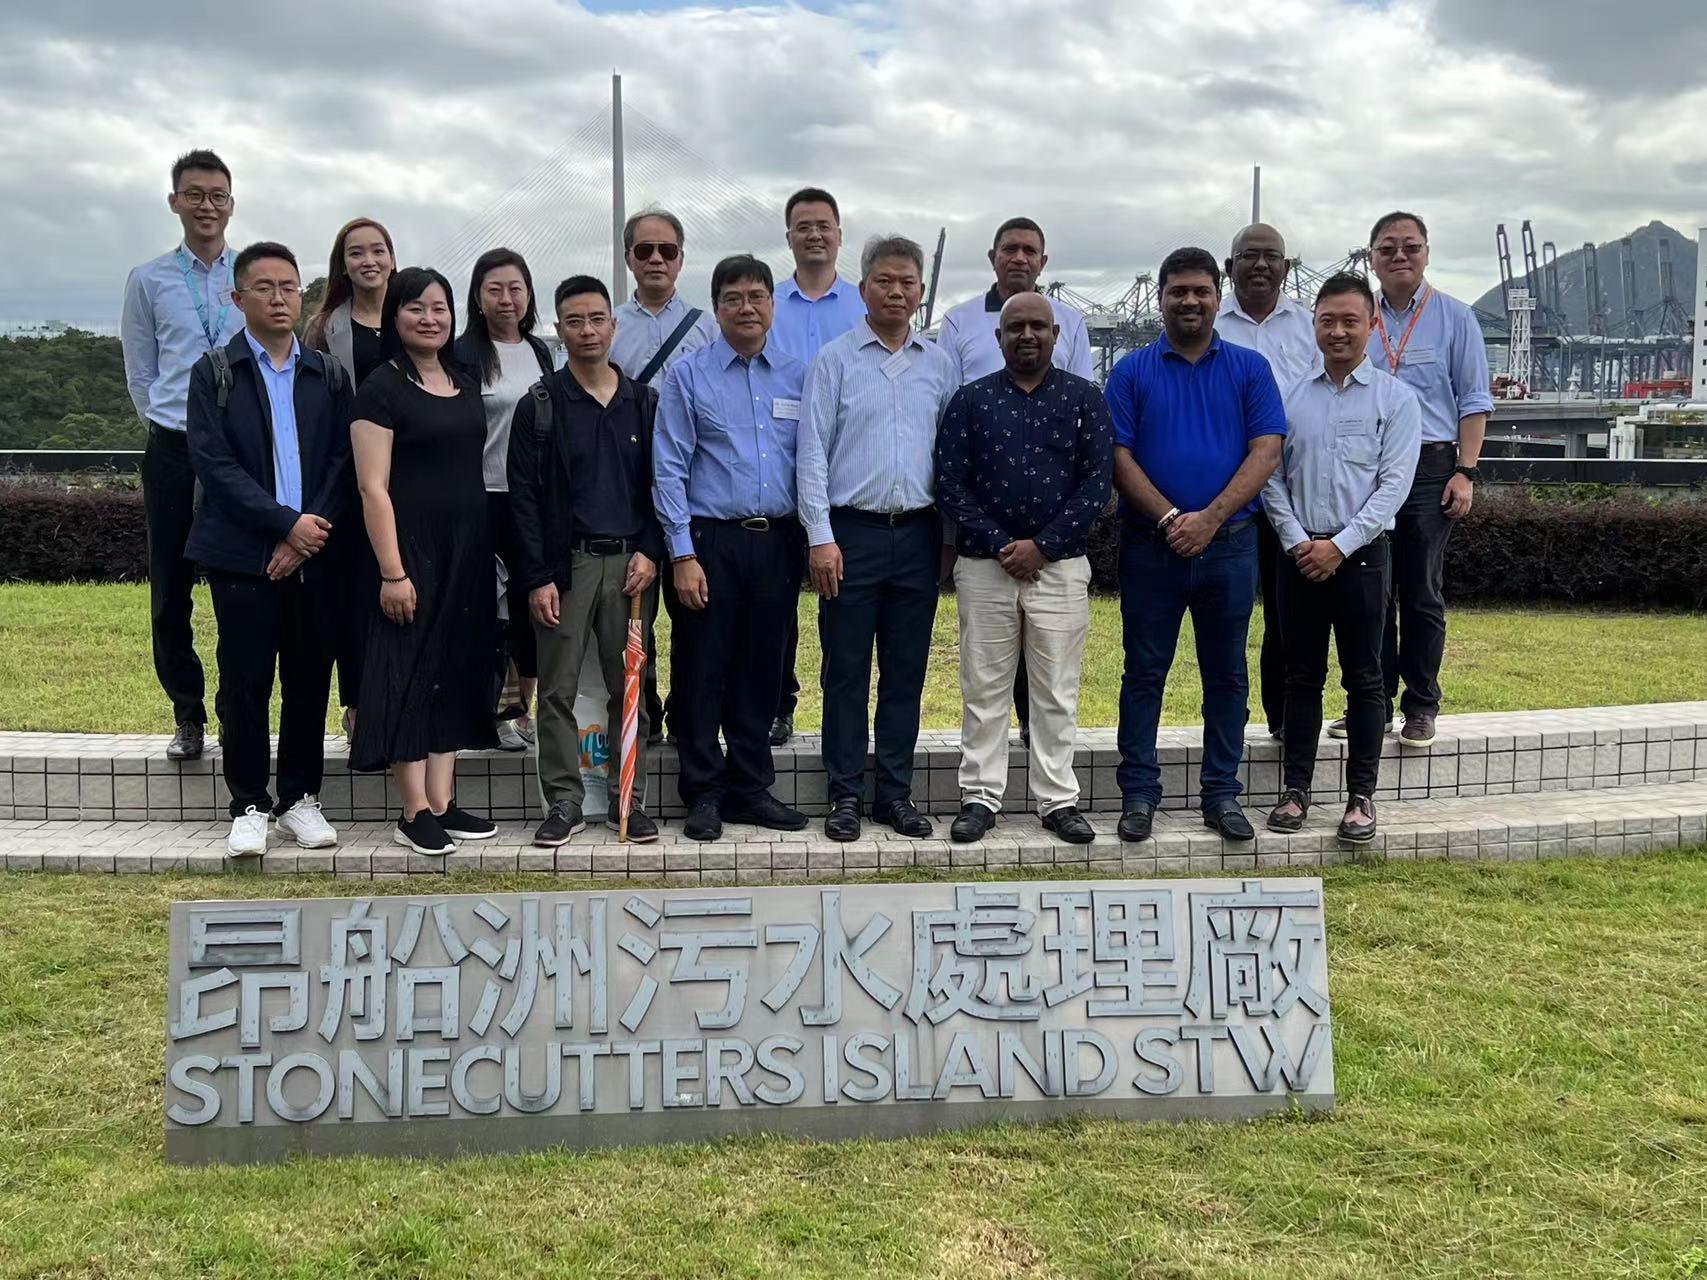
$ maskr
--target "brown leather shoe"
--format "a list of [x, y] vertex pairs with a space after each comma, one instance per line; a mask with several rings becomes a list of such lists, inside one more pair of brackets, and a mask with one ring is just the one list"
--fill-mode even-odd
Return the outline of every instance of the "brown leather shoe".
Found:
[[1433, 713], [1417, 712], [1406, 715], [1399, 739], [1401, 745], [1417, 748], [1426, 748], [1436, 741], [1436, 717]]

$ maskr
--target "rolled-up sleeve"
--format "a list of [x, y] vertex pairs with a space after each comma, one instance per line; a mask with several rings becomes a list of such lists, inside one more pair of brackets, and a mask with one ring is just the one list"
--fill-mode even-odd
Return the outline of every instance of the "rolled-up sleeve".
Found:
[[1472, 310], [1466, 307], [1456, 313], [1451, 340], [1451, 381], [1460, 420], [1478, 414], [1491, 413], [1494, 408], [1490, 390], [1490, 376], [1485, 343]]

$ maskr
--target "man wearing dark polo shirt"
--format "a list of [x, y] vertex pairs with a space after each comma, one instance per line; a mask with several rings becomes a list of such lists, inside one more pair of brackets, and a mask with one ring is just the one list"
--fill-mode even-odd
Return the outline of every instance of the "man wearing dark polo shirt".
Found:
[[1105, 387], [1115, 434], [1114, 479], [1123, 517], [1120, 564], [1125, 662], [1120, 699], [1118, 780], [1124, 799], [1118, 834], [1125, 840], [1147, 839], [1162, 793], [1156, 743], [1165, 684], [1185, 612], [1191, 613], [1203, 693], [1202, 813], [1204, 823], [1227, 839], [1252, 840], [1255, 832], [1237, 804], [1249, 689], [1245, 651], [1256, 586], [1255, 499], [1280, 459], [1285, 410], [1270, 364], [1259, 353], [1222, 340], [1214, 331], [1222, 278], [1214, 257], [1201, 248], [1182, 248], [1167, 256], [1158, 273], [1164, 333], [1158, 341], [1121, 359]]

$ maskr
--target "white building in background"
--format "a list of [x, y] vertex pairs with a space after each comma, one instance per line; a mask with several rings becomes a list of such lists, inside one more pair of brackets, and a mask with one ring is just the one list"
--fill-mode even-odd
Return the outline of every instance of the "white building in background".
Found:
[[1696, 300], [1694, 325], [1695, 335], [1693, 369], [1693, 389], [1692, 400], [1698, 403], [1707, 403], [1707, 226], [1698, 230]]

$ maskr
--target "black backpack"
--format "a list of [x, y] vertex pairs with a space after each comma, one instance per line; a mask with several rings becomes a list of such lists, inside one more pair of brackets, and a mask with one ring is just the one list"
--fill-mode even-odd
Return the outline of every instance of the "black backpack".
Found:
[[[215, 346], [208, 353], [216, 386], [216, 406], [222, 413], [227, 406], [233, 379], [228, 353], [224, 346]], [[346, 377], [343, 367], [339, 361], [329, 355], [322, 353], [321, 358], [326, 371], [329, 387], [335, 398], [345, 386]]]

